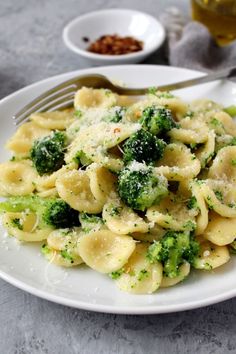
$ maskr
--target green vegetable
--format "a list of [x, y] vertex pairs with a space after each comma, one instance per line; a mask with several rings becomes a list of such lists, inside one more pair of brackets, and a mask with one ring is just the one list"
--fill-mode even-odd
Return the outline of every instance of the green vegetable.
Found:
[[167, 91], [166, 92], [162, 92], [158, 91], [158, 87], [150, 87], [148, 90], [148, 94], [154, 95], [158, 97], [159, 98], [165, 98], [169, 99], [174, 97], [174, 95]]
[[229, 145], [232, 146], [236, 145], [236, 137], [232, 137], [232, 138]]
[[234, 240], [230, 245], [230, 249], [231, 253], [236, 254], [236, 241]]
[[148, 270], [144, 269], [142, 269], [138, 274], [138, 281], [142, 281], [150, 276], [150, 272]]
[[98, 228], [104, 224], [103, 219], [98, 215], [84, 213], [80, 213], [79, 219], [82, 227], [82, 231], [86, 233], [87, 233], [98, 227]]
[[11, 221], [13, 226], [19, 229], [19, 230], [23, 230], [23, 225], [21, 224], [21, 220], [18, 218], [13, 218], [15, 219], [11, 219], [13, 220]]
[[214, 191], [214, 192], [216, 196], [219, 201], [223, 202], [223, 195], [221, 191], [217, 190]]
[[197, 202], [197, 200], [195, 196], [193, 196], [188, 200], [187, 204], [187, 208], [190, 209], [197, 209], [199, 208]]
[[41, 248], [41, 252], [45, 255], [49, 254], [51, 251], [49, 247], [48, 248], [47, 244], [43, 244]]
[[74, 113], [75, 117], [77, 118], [81, 118], [83, 114], [81, 110], [77, 109]]
[[0, 212], [24, 212], [28, 211], [36, 213], [39, 218], [39, 226], [43, 227], [50, 226], [54, 228], [64, 228], [79, 225], [79, 212], [73, 209], [65, 202], [61, 199], [57, 198], [50, 198], [46, 199], [35, 196], [29, 195], [25, 196], [12, 197], [5, 201], [0, 203]]
[[151, 87], [149, 88], [148, 89], [148, 94], [152, 94], [155, 95], [157, 91], [157, 87]]
[[148, 130], [151, 133], [155, 135], [165, 134], [166, 133], [170, 130], [175, 127], [178, 127], [177, 123], [174, 120], [171, 112], [168, 108], [152, 106], [145, 109], [144, 109], [140, 122], [144, 129]]
[[110, 215], [112, 216], [116, 216], [120, 215], [121, 211], [122, 211], [122, 207], [116, 206], [112, 206], [110, 210]]
[[135, 160], [139, 162], [145, 162], [148, 164], [158, 160], [163, 156], [164, 149], [167, 144], [162, 140], [157, 138], [149, 132], [143, 129], [142, 129], [132, 134], [129, 139], [127, 139], [123, 146], [124, 153], [123, 158], [125, 163]]
[[126, 111], [126, 109], [125, 107], [115, 106], [110, 109], [107, 116], [105, 116], [104, 120], [108, 122], [110, 122], [117, 123], [121, 121]]
[[150, 246], [148, 250], [147, 257], [150, 263], [161, 262], [163, 265], [164, 274], [169, 277], [173, 278], [179, 275], [179, 267], [184, 261], [188, 261], [192, 265], [199, 251], [199, 244], [193, 237], [190, 231], [179, 232], [173, 231], [167, 231], [163, 237], [160, 241], [156, 241]]
[[153, 167], [149, 166], [149, 167], [144, 164], [135, 161], [125, 167], [120, 173], [118, 177], [118, 192], [123, 202], [132, 208], [143, 211], [155, 203], [157, 203], [164, 197], [168, 194], [168, 184], [166, 178], [162, 176], [155, 174]]
[[72, 263], [74, 263], [74, 260], [70, 253], [69, 254], [68, 250], [61, 250], [61, 251], [60, 253], [63, 258], [68, 260]]
[[32, 148], [30, 152], [30, 156], [37, 171], [41, 175], [51, 173], [61, 168], [64, 163], [64, 156], [66, 144], [66, 138], [64, 133], [60, 132], [55, 132], [47, 136], [39, 139], [35, 141]]
[[211, 125], [215, 127], [219, 127], [223, 128], [223, 126], [222, 122], [217, 119], [218, 118], [213, 117], [210, 122]]
[[230, 115], [231, 117], [235, 117], [236, 115], [236, 105], [233, 105], [229, 106], [225, 108], [224, 107], [224, 111]]
[[121, 268], [120, 270], [112, 272], [109, 274], [111, 278], [115, 280], [119, 278], [124, 272], [124, 268]]
[[80, 165], [84, 166], [88, 166], [92, 162], [86, 155], [83, 151], [78, 151], [73, 159], [74, 161]]

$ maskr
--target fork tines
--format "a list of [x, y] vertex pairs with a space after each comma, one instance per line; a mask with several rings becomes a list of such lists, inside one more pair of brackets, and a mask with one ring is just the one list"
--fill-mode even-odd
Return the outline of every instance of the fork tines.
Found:
[[76, 85], [71, 83], [65, 87], [65, 83], [60, 85], [59, 85], [53, 89], [49, 90], [38, 97], [27, 105], [13, 116], [14, 121], [15, 125], [18, 125], [25, 122], [29, 120], [30, 115], [35, 112], [54, 111], [52, 110], [65, 108], [72, 105], [75, 92], [76, 92]]

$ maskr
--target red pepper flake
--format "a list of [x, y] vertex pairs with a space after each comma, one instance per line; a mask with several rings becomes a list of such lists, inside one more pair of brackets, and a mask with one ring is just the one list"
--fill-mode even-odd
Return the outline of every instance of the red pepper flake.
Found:
[[104, 35], [99, 38], [89, 45], [88, 49], [87, 50], [94, 53], [106, 55], [120, 55], [140, 51], [143, 49], [143, 42], [138, 40], [133, 37], [130, 36], [124, 37], [119, 36], [116, 34], [112, 35]]
[[114, 133], [119, 133], [121, 131], [120, 128], [115, 128], [114, 131]]

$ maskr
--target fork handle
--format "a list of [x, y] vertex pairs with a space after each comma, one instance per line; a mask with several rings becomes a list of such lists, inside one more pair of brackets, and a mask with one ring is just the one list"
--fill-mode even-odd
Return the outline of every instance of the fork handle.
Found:
[[[233, 77], [236, 73], [236, 67], [231, 67], [212, 73], [196, 78], [183, 81], [176, 83], [159, 86], [158, 85], [157, 90], [162, 91], [167, 91], [176, 90], [201, 84], [202, 84], [217, 80], [222, 79]], [[147, 93], [149, 89], [150, 88], [129, 88], [121, 87], [116, 85], [116, 92], [120, 94], [127, 95], [143, 95]]]

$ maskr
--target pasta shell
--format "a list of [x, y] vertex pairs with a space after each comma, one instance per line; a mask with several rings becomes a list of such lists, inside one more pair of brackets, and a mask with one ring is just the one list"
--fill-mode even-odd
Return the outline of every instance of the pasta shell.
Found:
[[90, 180], [90, 185], [91, 191], [96, 199], [97, 200], [104, 204], [111, 195], [116, 195], [116, 187], [117, 177], [109, 171], [104, 167], [98, 164], [94, 163], [92, 163], [86, 170]]
[[163, 276], [161, 283], [160, 288], [165, 288], [173, 286], [181, 282], [189, 275], [190, 271], [190, 265], [188, 262], [184, 262], [179, 268], [179, 274], [177, 277], [171, 278], [164, 275]]
[[2, 221], [4, 227], [5, 227], [9, 234], [15, 237], [21, 241], [32, 242], [36, 242], [40, 241], [45, 240], [52, 230], [51, 228], [47, 228], [39, 229], [38, 226], [38, 219], [35, 213], [18, 213], [8, 212], [3, 214]]
[[103, 205], [100, 201], [96, 200], [94, 196], [91, 191], [89, 178], [85, 171], [79, 170], [71, 170], [58, 177], [56, 181], [56, 186], [59, 196], [70, 205], [73, 209], [89, 213], [98, 213], [102, 211]]
[[108, 90], [104, 89], [96, 89], [84, 87], [82, 88], [76, 92], [74, 100], [74, 105], [76, 109], [101, 108], [106, 108], [117, 105], [117, 95]]
[[52, 130], [64, 130], [71, 124], [72, 124], [75, 119], [75, 118], [72, 112], [69, 112], [65, 110], [66, 111], [63, 111], [41, 112], [33, 113], [30, 117], [31, 121], [33, 121], [37, 126], [45, 128]]
[[208, 270], [214, 269], [228, 262], [230, 258], [229, 251], [227, 247], [225, 246], [218, 246], [208, 241], [203, 241], [200, 245], [200, 250], [199, 254], [196, 258], [194, 263], [194, 267], [197, 269]]
[[196, 214], [188, 209], [186, 205], [186, 202], [182, 201], [180, 197], [174, 195], [174, 194], [170, 193], [167, 197], [161, 200], [160, 203], [149, 208], [148, 209], [146, 215], [148, 220], [152, 221], [156, 223], [161, 227], [170, 229], [178, 231], [185, 230], [189, 228], [189, 226], [193, 227], [196, 225], [195, 218]]
[[104, 205], [103, 212], [103, 218], [105, 221], [107, 226], [112, 232], [123, 235], [128, 234], [135, 232], [140, 232], [144, 233], [148, 232], [149, 225], [130, 208], [124, 205], [121, 201], [117, 200], [113, 200]]
[[81, 237], [79, 243], [79, 253], [82, 258], [87, 265], [92, 268], [99, 272], [104, 273], [108, 273], [116, 271], [122, 267], [126, 263], [133, 252], [135, 248], [135, 241], [131, 237], [122, 235], [118, 235], [108, 230], [100, 230], [95, 232], [87, 234]]
[[30, 161], [24, 160], [20, 161], [11, 161], [0, 164], [0, 196], [12, 196], [27, 195], [31, 193], [35, 190], [35, 181], [37, 177], [37, 173], [31, 165]]
[[20, 156], [29, 156], [29, 153], [34, 141], [42, 137], [46, 136], [50, 134], [50, 129], [46, 129], [45, 127], [39, 127], [36, 123], [32, 122], [29, 122], [22, 124], [17, 130], [13, 136], [8, 140], [6, 144], [6, 148], [13, 152], [15, 155]]
[[147, 260], [146, 255], [148, 246], [145, 244], [137, 244], [136, 248], [132, 255], [129, 259], [128, 263], [124, 266], [124, 270], [121, 275], [116, 281], [117, 286], [122, 290], [135, 294], [150, 294], [156, 291], [159, 287], [162, 281], [162, 272], [163, 272], [161, 263], [152, 264]]
[[199, 161], [184, 144], [178, 143], [174, 143], [172, 144], [168, 144], [164, 151], [163, 157], [158, 161], [156, 169], [157, 173], [163, 174], [168, 180], [176, 181], [180, 181], [193, 178], [198, 175], [201, 169], [201, 166]]
[[213, 212], [211, 212], [209, 216], [209, 222], [203, 234], [204, 238], [205, 238], [210, 241], [216, 245], [221, 246], [227, 245], [231, 243], [235, 240], [236, 236], [236, 218], [228, 218], [222, 217]]

